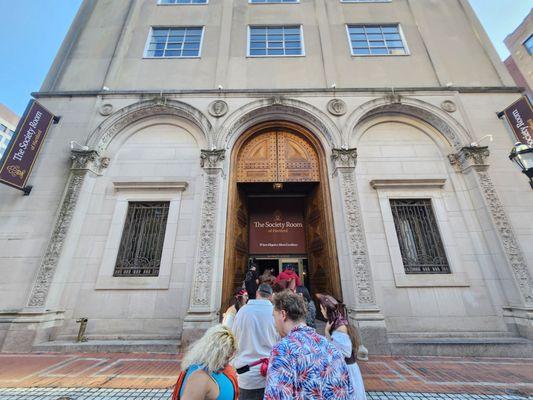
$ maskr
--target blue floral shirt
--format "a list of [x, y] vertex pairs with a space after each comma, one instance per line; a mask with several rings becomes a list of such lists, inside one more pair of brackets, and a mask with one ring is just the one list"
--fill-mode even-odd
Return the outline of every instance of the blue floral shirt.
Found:
[[291, 400], [295, 399], [308, 400], [343, 400], [354, 399], [354, 392], [344, 358], [325, 338], [317, 334], [315, 330], [306, 326], [301, 326], [293, 329], [288, 335], [275, 345], [272, 351], [269, 365], [264, 400]]

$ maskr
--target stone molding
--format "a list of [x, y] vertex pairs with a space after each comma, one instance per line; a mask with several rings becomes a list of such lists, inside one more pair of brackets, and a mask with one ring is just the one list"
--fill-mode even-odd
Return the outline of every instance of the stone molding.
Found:
[[399, 189], [408, 188], [424, 189], [443, 188], [446, 182], [446, 177], [441, 179], [378, 179], [370, 181], [370, 186], [374, 189]]
[[355, 282], [355, 296], [358, 307], [366, 308], [364, 307], [376, 308], [376, 302], [365, 235], [362, 220], [361, 210], [357, 196], [357, 191], [355, 177], [355, 170], [357, 155], [357, 149], [333, 149], [332, 160], [335, 170], [340, 177], [340, 182], [342, 193], [342, 200], [345, 212], [345, 219], [350, 257], [350, 261]]
[[136, 191], [143, 190], [164, 190], [181, 191], [185, 191], [188, 186], [188, 182], [172, 181], [114, 181], [113, 184], [115, 191], [119, 192], [120, 191], [132, 190]]
[[491, 154], [487, 146], [467, 146], [461, 148], [458, 152], [448, 155], [448, 158], [451, 164], [460, 172], [465, 172], [471, 168], [479, 172], [484, 171], [488, 168], [488, 164], [486, 164], [486, 158]]
[[87, 142], [90, 147], [102, 152], [106, 150], [113, 139], [128, 126], [145, 118], [157, 116], [168, 115], [180, 117], [192, 122], [201, 130], [202, 134], [206, 137], [206, 141], [211, 145], [212, 134], [212, 126], [208, 119], [202, 112], [186, 103], [161, 97], [156, 97], [154, 99], [135, 103], [125, 107], [115, 112], [102, 122], [91, 134]]
[[279, 96], [253, 101], [239, 108], [228, 116], [223, 125], [217, 134], [216, 141], [218, 147], [229, 148], [234, 140], [247, 129], [258, 123], [274, 119], [278, 119], [285, 120], [301, 124], [316, 134], [324, 138], [330, 148], [334, 148], [341, 143], [341, 133], [337, 126], [330, 118], [327, 114], [314, 106], [300, 100]]
[[225, 150], [201, 150], [201, 160], [205, 175], [203, 200], [201, 210], [201, 220], [197, 259], [194, 271], [194, 275], [191, 299], [189, 312], [202, 311], [209, 311], [212, 286], [211, 281], [214, 269], [214, 253], [216, 245], [218, 202], [222, 172], [220, 166], [225, 157]]
[[55, 225], [44, 256], [35, 279], [27, 304], [28, 307], [44, 307], [46, 303], [46, 299], [53, 279], [70, 226], [83, 183], [89, 171], [94, 173], [99, 176], [102, 171], [109, 163], [109, 158], [100, 158], [98, 152], [93, 150], [73, 150], [71, 158], [72, 164], [65, 193], [61, 202], [60, 210], [56, 220]]

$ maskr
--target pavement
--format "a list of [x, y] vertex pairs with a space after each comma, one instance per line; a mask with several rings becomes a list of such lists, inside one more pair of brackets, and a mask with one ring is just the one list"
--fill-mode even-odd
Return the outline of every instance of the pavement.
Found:
[[[0, 400], [30, 399], [51, 400], [83, 400], [110, 399], [116, 400], [167, 399], [180, 370], [180, 356], [167, 354], [133, 353], [121, 353], [69, 354], [47, 353], [15, 354], [1, 353], [0, 358]], [[501, 358], [421, 357], [381, 356], [371, 356], [368, 362], [359, 362], [369, 400], [448, 399], [504, 399], [513, 400], [533, 398], [533, 359]]]

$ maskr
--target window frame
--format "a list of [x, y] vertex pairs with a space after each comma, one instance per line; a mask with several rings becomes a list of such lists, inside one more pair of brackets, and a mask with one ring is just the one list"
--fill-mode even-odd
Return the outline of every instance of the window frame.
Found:
[[204, 3], [162, 3], [163, 0], [158, 0], [157, 3], [158, 7], [159, 5], [164, 6], [204, 6], [209, 4], [209, 0], [205, 0], [207, 1]]
[[[304, 57], [306, 56], [304, 35], [303, 24], [278, 24], [268, 25], [263, 24], [259, 25], [247, 25], [247, 49], [246, 58], [278, 58]], [[284, 28], [289, 27], [299, 27], [300, 31], [301, 46], [302, 50], [302, 54], [278, 55], [250, 55], [251, 37], [251, 27], [264, 27], [268, 28], [275, 27], [280, 27]], [[283, 49], [285, 49], [285, 42], [283, 42], [284, 46]]]
[[533, 46], [531, 52], [529, 48], [526, 44], [527, 42], [531, 40], [533, 43], [533, 32], [528, 38], [524, 40], [522, 44], [528, 53], [529, 55], [533, 56]]
[[341, 3], [390, 3], [393, 1], [391, 0], [340, 0]]
[[[143, 59], [197, 59], [202, 57], [202, 53], [203, 45], [205, 30], [205, 25], [197, 26], [185, 25], [187, 26], [150, 26], [149, 33], [146, 42], [143, 55]], [[155, 56], [149, 56], [148, 51], [153, 35], [154, 29], [182, 29], [184, 28], [201, 28], [201, 33], [199, 45], [199, 51], [197, 56], [163, 56], [159, 57]]]
[[300, 0], [296, 0], [291, 2], [283, 2], [282, 0], [278, 0], [265, 2], [257, 3], [253, 2], [253, 0], [248, 0], [248, 3], [251, 4], [258, 5], [277, 4], [299, 4], [300, 2]]
[[[388, 23], [346, 23], [345, 26], [346, 33], [351, 56], [354, 57], [399, 57], [410, 56], [411, 54], [410, 50], [408, 46], [406, 38], [400, 23], [390, 22]], [[354, 54], [354, 50], [352, 46], [349, 28], [352, 27], [363, 26], [367, 27], [376, 26], [390, 26], [392, 25], [397, 26], [400, 37], [405, 50], [405, 54]]]

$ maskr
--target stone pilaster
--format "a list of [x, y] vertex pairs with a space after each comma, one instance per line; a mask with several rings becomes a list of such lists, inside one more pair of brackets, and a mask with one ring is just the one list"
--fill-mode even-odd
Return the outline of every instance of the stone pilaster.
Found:
[[218, 319], [215, 301], [215, 291], [213, 278], [215, 263], [215, 254], [217, 235], [220, 189], [223, 172], [222, 166], [225, 158], [225, 150], [201, 150], [201, 165], [204, 170], [204, 183], [203, 200], [201, 210], [201, 220], [197, 254], [190, 299], [189, 309], [184, 321], [182, 337], [182, 345], [186, 346]]
[[30, 351], [36, 337], [40, 331], [49, 329], [62, 322], [63, 316], [61, 311], [47, 310], [47, 299], [69, 230], [74, 213], [83, 184], [88, 173], [99, 176], [109, 163], [109, 159], [100, 157], [99, 152], [92, 150], [73, 150], [71, 156], [72, 164], [60, 207], [47, 248], [32, 286], [25, 309], [18, 316], [13, 318], [2, 349], [4, 351]]
[[[490, 153], [487, 147], [470, 146], [462, 148], [459, 152], [448, 156], [451, 164], [459, 171], [466, 174], [474, 171], [477, 183], [485, 201], [485, 205], [492, 220], [494, 228], [500, 239], [500, 244], [519, 292], [522, 304], [513, 305], [504, 308], [507, 316], [511, 315], [515, 309], [519, 315], [517, 322], [519, 330], [523, 336], [533, 337], [533, 291], [533, 279], [530, 273], [524, 256], [512, 227], [510, 220], [497, 193], [493, 183], [487, 171], [489, 165], [485, 162]], [[524, 315], [529, 317], [525, 319]]]
[[365, 343], [369, 348], [371, 353], [388, 353], [388, 343], [384, 319], [376, 302], [365, 234], [357, 190], [355, 171], [357, 156], [357, 149], [332, 149], [331, 157], [334, 169], [334, 176], [338, 178], [341, 194], [342, 207], [344, 216], [345, 232], [348, 248], [348, 258], [353, 279], [353, 285], [355, 304], [350, 305], [350, 317], [356, 321], [360, 328], [362, 337]]

